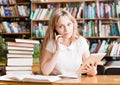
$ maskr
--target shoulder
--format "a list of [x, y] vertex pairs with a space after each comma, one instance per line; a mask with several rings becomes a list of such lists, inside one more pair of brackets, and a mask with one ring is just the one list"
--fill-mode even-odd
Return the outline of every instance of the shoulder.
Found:
[[87, 39], [82, 36], [79, 36], [78, 39], [79, 42], [84, 42], [82, 43], [87, 42]]
[[87, 39], [82, 36], [79, 36], [76, 42], [81, 46], [82, 46], [86, 47], [84, 46], [88, 47], [89, 45], [88, 41], [87, 40]]
[[48, 43], [46, 47], [46, 50], [51, 52], [52, 54], [55, 50], [55, 44], [54, 39], [51, 39]]
[[52, 39], [48, 41], [48, 44], [53, 45], [54, 45], [54, 39]]

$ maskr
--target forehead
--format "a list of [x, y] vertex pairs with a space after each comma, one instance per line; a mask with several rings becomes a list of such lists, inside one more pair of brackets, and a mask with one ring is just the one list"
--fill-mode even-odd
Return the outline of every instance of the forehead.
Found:
[[65, 16], [60, 16], [60, 18], [58, 20], [57, 25], [62, 24], [64, 24], [68, 22], [71, 22], [70, 18], [68, 16], [64, 15]]

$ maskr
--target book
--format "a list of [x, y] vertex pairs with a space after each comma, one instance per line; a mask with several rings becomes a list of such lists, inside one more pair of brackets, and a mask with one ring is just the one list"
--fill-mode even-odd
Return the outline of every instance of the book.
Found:
[[7, 57], [8, 58], [22, 58], [26, 57], [27, 58], [32, 58], [33, 56], [29, 54], [9, 54], [8, 52]]
[[21, 47], [17, 46], [19, 47], [15, 46], [7, 46], [7, 49], [10, 50], [26, 50], [33, 51], [35, 49], [33, 48], [25, 47]]
[[90, 53], [94, 53], [95, 50], [98, 44], [99, 43], [93, 43], [90, 48]]
[[30, 55], [34, 54], [34, 51], [21, 50], [16, 50], [12, 49], [14, 50], [8, 50], [8, 53], [11, 54], [32, 54]]
[[[7, 61], [7, 66], [32, 66], [33, 64], [33, 58], [25, 58], [21, 57], [23, 58], [8, 58]], [[13, 61], [14, 61], [14, 62], [13, 63]]]
[[111, 56], [117, 56], [117, 52], [119, 48], [119, 46], [118, 42], [115, 42], [113, 45], [110, 55]]
[[58, 76], [49, 76], [39, 75], [25, 74], [24, 75], [20, 74], [8, 74], [10, 75], [6, 75], [0, 76], [0, 80], [9, 81], [21, 81], [25, 82], [23, 81], [32, 82], [52, 82], [62, 79]]
[[102, 58], [107, 54], [105, 53], [93, 53], [91, 54], [90, 55], [86, 61], [84, 62], [83, 62], [82, 66], [78, 69], [77, 73], [79, 74], [84, 73], [83, 71], [84, 67], [86, 64], [90, 64], [92, 62], [96, 63], [94, 62], [100, 62]]
[[32, 70], [6, 70], [6, 74], [9, 74], [7, 75], [12, 74], [20, 74], [24, 75], [28, 74], [32, 74]]
[[40, 44], [38, 40], [34, 40], [24, 39], [15, 39], [16, 42], [22, 42], [27, 43]]
[[7, 42], [5, 43], [9, 46], [14, 46], [25, 47], [29, 47], [34, 48], [34, 44], [30, 43], [18, 42]]
[[5, 69], [8, 70], [18, 71], [18, 70], [22, 71], [21, 70], [25, 71], [23, 70], [32, 70], [32, 67], [30, 66], [6, 66]]
[[98, 51], [98, 53], [105, 53], [105, 52], [107, 49], [108, 45], [108, 41], [104, 40], [103, 40], [100, 47]]
[[101, 45], [101, 42], [98, 42], [97, 46], [94, 51], [93, 53], [97, 53]]

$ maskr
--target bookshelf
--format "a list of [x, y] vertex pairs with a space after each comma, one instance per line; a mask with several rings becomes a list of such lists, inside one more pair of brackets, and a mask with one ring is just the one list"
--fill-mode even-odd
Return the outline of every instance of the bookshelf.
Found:
[[[88, 37], [101, 38], [119, 38], [120, 34], [119, 23], [120, 25], [119, 20], [119, 11], [118, 4], [120, 1], [118, 0], [119, 1], [113, 0], [94, 0], [88, 1], [90, 0], [85, 0], [84, 3], [85, 3], [84, 8], [84, 27], [83, 31], [84, 29], [83, 35]], [[87, 30], [89, 31], [86, 31]]]
[[[100, 42], [102, 46], [100, 46], [99, 50], [97, 51], [94, 50], [94, 52], [107, 52], [107, 55], [105, 56], [111, 57], [115, 57], [113, 56], [119, 57], [120, 55], [118, 52], [120, 47], [115, 47], [118, 48], [114, 50], [115, 55], [111, 54], [111, 50], [113, 50], [113, 48], [117, 41], [117, 44], [119, 44], [120, 34], [120, 20], [119, 22], [120, 18], [119, 19], [120, 15], [120, 11], [119, 13], [120, 5], [120, 0], [92, 0], [88, 1], [90, 0], [85, 0], [84, 3], [84, 27], [82, 31], [84, 37], [85, 36], [90, 42], [90, 46], [92, 47], [89, 47], [93, 50], [94, 46], [96, 46], [95, 43], [99, 43], [100, 45]], [[103, 44], [104, 42], [104, 45], [102, 45]]]
[[[47, 15], [49, 14], [53, 14], [49, 11], [54, 11], [55, 9], [62, 8], [66, 10], [71, 10], [73, 11], [69, 11], [76, 19], [78, 23], [78, 29], [81, 35], [88, 39], [90, 46], [91, 49], [93, 43], [101, 43], [105, 41], [106, 41], [107, 44], [105, 49], [104, 52], [106, 52], [108, 46], [114, 44], [112, 43], [120, 39], [120, 10], [120, 0], [73, 0], [75, 1], [71, 0], [32, 0], [31, 3], [31, 38], [34, 39], [43, 39], [44, 37], [45, 31], [47, 28], [47, 24], [48, 26], [49, 20], [51, 15]], [[46, 10], [48, 11], [46, 12], [42, 12]], [[101, 50], [100, 52], [102, 52]], [[44, 16], [41, 16], [42, 15]], [[109, 54], [108, 55], [109, 57]]]
[[[31, 5], [31, 32], [32, 30], [31, 35], [33, 39], [39, 39], [37, 38], [42, 39], [44, 38], [44, 35], [47, 28], [47, 26], [49, 22], [51, 16], [54, 11], [55, 10], [59, 8], [67, 9], [69, 6], [70, 11], [71, 9], [71, 14], [72, 12], [73, 7], [75, 9], [79, 8], [82, 4], [84, 2], [81, 0], [73, 0], [75, 1], [71, 0], [53, 0], [43, 1], [43, 2], [39, 0], [35, 1], [37, 0], [32, 0]], [[82, 19], [80, 18], [75, 18], [77, 19], [75, 20], [82, 21]]]
[[29, 0], [1, 0], [0, 3], [0, 11], [1, 9], [0, 16], [0, 29], [1, 27], [0, 32], [0, 36], [2, 36], [4, 38], [30, 38], [31, 29], [30, 28], [31, 23], [29, 18], [30, 12], [30, 5], [31, 5]]

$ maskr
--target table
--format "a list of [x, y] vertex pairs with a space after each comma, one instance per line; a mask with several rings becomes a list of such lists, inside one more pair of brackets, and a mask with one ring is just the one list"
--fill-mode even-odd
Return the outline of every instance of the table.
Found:
[[64, 79], [54, 82], [53, 85], [120, 85], [120, 75], [99, 75], [92, 77], [86, 76], [82, 76], [78, 79]]
[[120, 75], [98, 75], [93, 77], [85, 76], [81, 76], [80, 78], [76, 79], [70, 79], [66, 78], [53, 82], [24, 82], [18, 81], [20, 82], [16, 81], [0, 81], [0, 85], [120, 85]]

